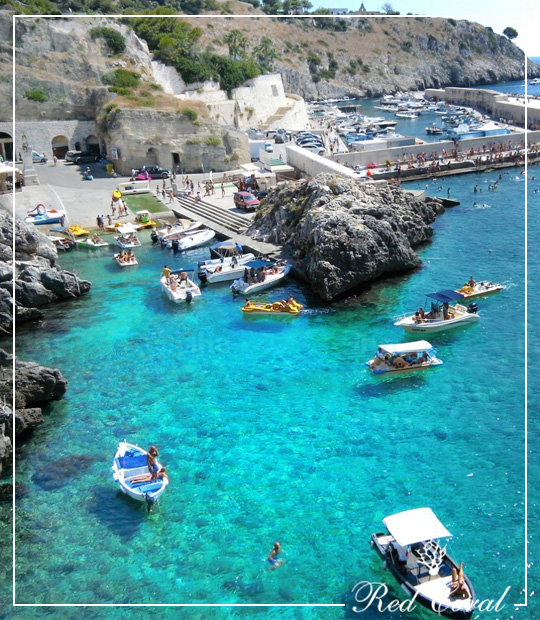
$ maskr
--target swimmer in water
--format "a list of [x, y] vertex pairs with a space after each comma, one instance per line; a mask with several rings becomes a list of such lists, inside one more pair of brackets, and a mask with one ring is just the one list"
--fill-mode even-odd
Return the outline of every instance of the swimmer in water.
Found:
[[271, 569], [275, 569], [279, 567], [283, 562], [278, 556], [281, 551], [280, 542], [275, 542], [273, 547], [269, 554], [267, 560], [269, 563]]

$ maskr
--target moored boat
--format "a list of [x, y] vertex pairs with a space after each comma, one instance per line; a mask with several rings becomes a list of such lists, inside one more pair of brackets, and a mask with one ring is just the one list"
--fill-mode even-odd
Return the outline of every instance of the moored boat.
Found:
[[135, 233], [136, 233], [136, 229], [134, 227], [131, 223], [127, 223], [117, 229], [120, 234], [115, 237], [116, 244], [123, 249], [128, 249], [141, 246], [141, 244]]
[[78, 225], [71, 225], [68, 229], [69, 234], [75, 236], [73, 237], [85, 236], [90, 235], [90, 231], [86, 230], [82, 226]]
[[431, 310], [426, 314], [421, 307], [416, 313], [401, 318], [393, 324], [402, 327], [406, 332], [411, 333], [423, 332], [424, 333], [434, 333], [477, 322], [480, 318], [477, 313], [477, 306], [474, 302], [466, 307], [457, 303], [451, 306], [450, 302], [464, 299], [462, 294], [452, 290], [445, 290], [434, 293], [427, 294], [426, 296], [431, 302]]
[[173, 238], [177, 235], [199, 229], [203, 224], [199, 221], [193, 221], [181, 218], [172, 224], [167, 225], [164, 229], [157, 230], [158, 239], [162, 241], [166, 241]]
[[64, 252], [72, 250], [75, 245], [75, 241], [71, 239], [64, 237], [52, 235], [48, 235], [49, 240], [53, 242], [57, 249]]
[[190, 232], [176, 234], [169, 237], [168, 239], [161, 242], [163, 245], [176, 251], [183, 251], [201, 246], [210, 241], [215, 237], [215, 232], [207, 228], [204, 228], [199, 230], [194, 230]]
[[32, 223], [35, 225], [46, 225], [60, 223], [66, 215], [65, 209], [47, 209], [41, 202], [32, 210], [28, 212], [24, 222], [28, 223]]
[[443, 365], [442, 361], [436, 357], [436, 351], [430, 343], [424, 340], [406, 343], [390, 344], [382, 344], [378, 346], [378, 351], [371, 360], [366, 361], [366, 365], [369, 367], [373, 374], [393, 374], [425, 369], [434, 366]]
[[187, 272], [192, 270], [179, 270], [166, 273], [162, 273], [160, 280], [160, 285], [163, 292], [169, 299], [175, 303], [190, 303], [196, 298], [201, 296], [200, 288], [189, 278]]
[[471, 618], [476, 601], [472, 583], [455, 561], [446, 551], [446, 544], [442, 548], [439, 540], [451, 538], [451, 534], [439, 520], [430, 508], [419, 508], [394, 514], [382, 520], [388, 532], [372, 534], [370, 543], [407, 595], [425, 607], [448, 618], [458, 620]]
[[199, 262], [198, 278], [204, 283], [213, 283], [233, 280], [243, 275], [245, 264], [255, 259], [255, 255], [251, 253], [240, 255], [217, 259], [211, 259]]
[[489, 281], [474, 282], [469, 281], [460, 288], [456, 292], [462, 295], [465, 300], [488, 295], [498, 292], [504, 289], [504, 286], [499, 284], [495, 284]]
[[149, 228], [157, 225], [157, 223], [151, 219], [150, 211], [146, 210], [141, 210], [136, 212], [135, 223], [141, 228]]
[[230, 258], [234, 256], [241, 256], [243, 252], [243, 247], [239, 244], [231, 240], [223, 241], [214, 244], [209, 248], [211, 257], [219, 259], [224, 258]]
[[[152, 482], [147, 461], [147, 452], [138, 446], [125, 441], [120, 442], [114, 456], [112, 466], [113, 478], [122, 492], [137, 501], [147, 503], [150, 507], [158, 501], [163, 494], [168, 484], [168, 479], [166, 475], [159, 476]], [[164, 470], [156, 460], [157, 468], [160, 473]]]
[[76, 245], [84, 248], [97, 249], [103, 247], [107, 247], [109, 244], [103, 240], [101, 236], [96, 233], [83, 239], [76, 239]]
[[303, 308], [303, 305], [296, 301], [291, 297], [287, 300], [277, 301], [272, 303], [256, 302], [247, 299], [245, 305], [241, 308], [242, 312], [249, 314], [257, 314], [288, 315], [298, 316]]
[[272, 261], [261, 259], [250, 261], [244, 265], [245, 276], [234, 281], [230, 288], [234, 295], [251, 295], [274, 286], [284, 279], [290, 270], [291, 266], [287, 264], [279, 264]]

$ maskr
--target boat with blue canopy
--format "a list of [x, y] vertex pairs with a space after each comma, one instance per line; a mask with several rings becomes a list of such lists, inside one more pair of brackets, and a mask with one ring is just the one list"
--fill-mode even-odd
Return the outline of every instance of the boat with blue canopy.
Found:
[[118, 484], [121, 491], [136, 501], [147, 503], [149, 508], [157, 502], [163, 494], [169, 482], [161, 465], [156, 461], [159, 472], [156, 479], [152, 480], [147, 461], [147, 451], [136, 445], [124, 441], [120, 442], [113, 459], [112, 468], [113, 480]]
[[445, 290], [425, 295], [431, 308], [426, 313], [422, 306], [415, 312], [399, 319], [394, 325], [402, 327], [407, 333], [434, 333], [477, 322], [480, 318], [477, 313], [477, 303], [472, 303], [467, 306], [458, 303], [450, 304], [465, 299], [464, 295], [453, 290]]
[[393, 374], [425, 369], [434, 366], [442, 365], [443, 363], [436, 355], [436, 351], [430, 343], [424, 340], [412, 342], [393, 344], [382, 344], [378, 346], [378, 350], [371, 360], [366, 361], [366, 365], [369, 367], [373, 374]]

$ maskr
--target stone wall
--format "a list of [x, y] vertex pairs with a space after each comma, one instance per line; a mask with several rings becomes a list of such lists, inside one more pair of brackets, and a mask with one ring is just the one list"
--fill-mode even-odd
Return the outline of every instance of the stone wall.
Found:
[[[16, 122], [15, 129], [15, 140], [14, 151], [17, 156], [20, 151], [23, 155], [23, 145], [27, 143], [27, 151], [35, 150], [40, 154], [44, 152], [48, 158], [52, 158], [52, 140], [58, 136], [63, 136], [67, 139], [70, 149], [75, 149], [75, 143], [79, 141], [82, 151], [88, 146], [86, 141], [89, 136], [97, 136], [97, 129], [94, 121], [77, 121], [73, 120], [57, 121], [45, 120], [43, 121], [24, 121]], [[13, 123], [0, 122], [0, 132], [4, 132], [13, 137]]]
[[285, 144], [287, 163], [295, 168], [307, 176], [315, 176], [320, 173], [329, 173], [351, 178], [357, 178], [357, 174], [348, 168], [329, 159], [320, 156], [296, 145], [289, 143]]

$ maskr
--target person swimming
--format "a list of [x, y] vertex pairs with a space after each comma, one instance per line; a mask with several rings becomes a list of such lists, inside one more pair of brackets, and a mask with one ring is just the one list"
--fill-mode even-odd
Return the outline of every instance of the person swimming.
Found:
[[270, 565], [270, 568], [274, 569], [279, 567], [283, 562], [278, 556], [281, 550], [280, 543], [276, 541], [273, 547], [268, 556], [267, 560]]

